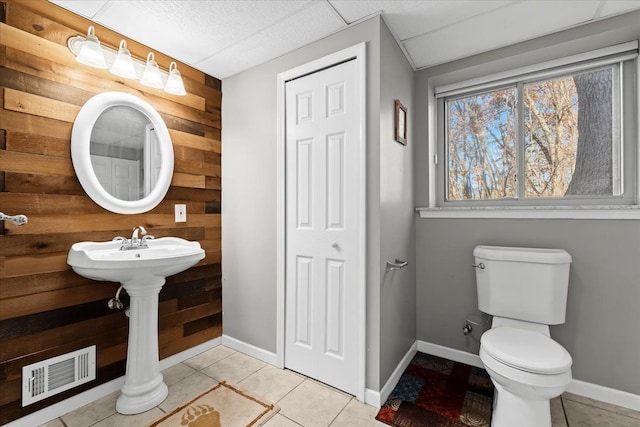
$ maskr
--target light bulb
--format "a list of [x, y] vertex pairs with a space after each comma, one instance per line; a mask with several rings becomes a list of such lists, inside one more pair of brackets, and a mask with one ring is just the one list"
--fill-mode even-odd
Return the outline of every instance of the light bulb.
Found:
[[164, 87], [165, 92], [176, 95], [186, 95], [186, 90], [185, 90], [183, 81], [180, 73], [177, 69], [177, 65], [175, 62], [171, 62], [169, 69], [169, 74], [165, 88]]
[[143, 75], [140, 81], [143, 85], [155, 88], [162, 89], [164, 85], [163, 84], [161, 74], [157, 63], [154, 59], [154, 55], [151, 51], [147, 57], [147, 61]]
[[101, 47], [98, 39], [95, 35], [95, 30], [93, 26], [89, 26], [87, 36], [81, 47], [76, 59], [79, 62], [92, 67], [104, 69], [108, 68], [104, 57], [104, 53]]
[[126, 44], [126, 40], [121, 40], [119, 48], [113, 64], [111, 68], [110, 67], [110, 72], [114, 74], [125, 78], [132, 79], [137, 79], [138, 77], [135, 71], [134, 64], [131, 56]]

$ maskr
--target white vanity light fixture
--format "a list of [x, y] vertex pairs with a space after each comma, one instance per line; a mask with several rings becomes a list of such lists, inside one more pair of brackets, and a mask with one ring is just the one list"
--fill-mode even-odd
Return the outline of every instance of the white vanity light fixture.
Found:
[[154, 88], [162, 89], [164, 86], [161, 75], [159, 67], [156, 61], [155, 61], [153, 52], [150, 52], [147, 57], [147, 61], [145, 67], [140, 83], [146, 86]]
[[180, 73], [177, 69], [177, 65], [175, 62], [171, 62], [169, 69], [169, 74], [166, 85], [164, 88], [165, 92], [176, 95], [186, 95], [186, 91]]
[[121, 40], [118, 51], [115, 58], [110, 70], [111, 73], [125, 78], [132, 79], [136, 79], [138, 78], [132, 58], [127, 46], [126, 40]]
[[77, 61], [86, 65], [102, 69], [108, 68], [99, 40], [95, 34], [95, 30], [93, 26], [89, 26], [86, 38], [80, 47], [80, 49], [76, 56]]
[[[160, 69], [154, 57], [153, 51], [148, 54], [146, 62], [132, 57], [126, 45], [126, 41], [122, 40], [117, 51], [110, 47], [100, 43], [97, 37], [93, 26], [89, 26], [88, 32], [86, 36], [79, 35], [70, 37], [67, 42], [68, 47], [75, 56], [77, 61], [96, 68], [109, 69], [112, 74], [131, 79], [137, 79], [141, 75], [140, 83], [151, 88], [163, 89], [170, 94], [183, 96], [187, 94], [183, 80], [175, 62], [171, 63], [169, 72]], [[108, 63], [113, 64], [110, 68]]]

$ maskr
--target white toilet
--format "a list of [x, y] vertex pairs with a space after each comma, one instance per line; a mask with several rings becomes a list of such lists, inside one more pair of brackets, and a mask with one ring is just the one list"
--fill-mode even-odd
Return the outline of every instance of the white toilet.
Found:
[[565, 391], [571, 379], [572, 356], [559, 344], [550, 338], [549, 325], [565, 323], [569, 268], [571, 257], [566, 251], [558, 249], [543, 249], [485, 246], [477, 246], [474, 250], [479, 309], [483, 312], [493, 315], [492, 327], [481, 336], [480, 357], [496, 389], [492, 420], [492, 427], [551, 427], [550, 399], [557, 397]]

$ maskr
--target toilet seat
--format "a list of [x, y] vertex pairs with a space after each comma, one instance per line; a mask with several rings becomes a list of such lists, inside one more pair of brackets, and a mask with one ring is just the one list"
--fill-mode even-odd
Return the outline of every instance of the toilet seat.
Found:
[[569, 353], [559, 344], [547, 336], [539, 332], [505, 326], [490, 329], [481, 336], [481, 347], [487, 355], [499, 362], [513, 368], [530, 373], [552, 375], [567, 372], [572, 364], [572, 359]]

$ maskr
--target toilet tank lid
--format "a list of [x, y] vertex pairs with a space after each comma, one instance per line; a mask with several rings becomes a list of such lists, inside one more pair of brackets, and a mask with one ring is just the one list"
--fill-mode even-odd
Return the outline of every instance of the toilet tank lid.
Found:
[[550, 264], [558, 264], [571, 263], [572, 259], [569, 253], [562, 249], [533, 248], [515, 247], [491, 246], [481, 245], [475, 247], [473, 253], [474, 257], [494, 260], [515, 261], [530, 262]]

